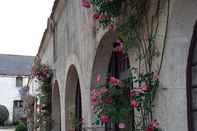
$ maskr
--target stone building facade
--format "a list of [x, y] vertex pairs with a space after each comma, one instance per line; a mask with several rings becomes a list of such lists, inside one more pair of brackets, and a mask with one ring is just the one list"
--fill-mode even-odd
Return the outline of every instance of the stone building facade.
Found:
[[[91, 130], [91, 122], [92, 115], [90, 97], [90, 88], [95, 85], [95, 77], [99, 72], [104, 78], [106, 75], [112, 50], [112, 46], [109, 44], [116, 40], [116, 35], [112, 32], [104, 30], [96, 31], [96, 27], [94, 22], [91, 17], [91, 10], [87, 10], [81, 7], [81, 0], [56, 0], [54, 6], [52, 13], [48, 20], [48, 26], [45, 32], [37, 55], [41, 58], [42, 62], [48, 64], [54, 71], [53, 83], [52, 110], [52, 118], [54, 121], [52, 128], [53, 131], [69, 131], [72, 126], [71, 119], [72, 117], [70, 112], [77, 109], [76, 99], [81, 98], [81, 103], [82, 117], [84, 120], [84, 129]], [[191, 113], [191, 99], [195, 99], [195, 97], [191, 98], [191, 93], [189, 77], [187, 72], [189, 55], [191, 50], [191, 41], [195, 23], [197, 19], [197, 9], [197, 0], [168, 0], [163, 2], [164, 4], [160, 19], [159, 31], [161, 36], [158, 41], [160, 50], [165, 49], [163, 56], [159, 58], [164, 60], [163, 61], [160, 74], [160, 86], [155, 103], [155, 116], [159, 119], [161, 127], [164, 131], [195, 131], [191, 129], [197, 124], [196, 115]], [[129, 56], [130, 64], [135, 66], [135, 49], [131, 49], [129, 52]], [[79, 93], [77, 93], [77, 88], [81, 89]], [[158, 67], [158, 62], [154, 64]]]

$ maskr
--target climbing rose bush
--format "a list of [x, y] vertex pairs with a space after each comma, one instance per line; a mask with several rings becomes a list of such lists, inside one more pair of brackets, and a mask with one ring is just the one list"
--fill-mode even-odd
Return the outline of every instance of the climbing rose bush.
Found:
[[160, 131], [159, 124], [157, 121], [158, 120], [154, 120], [150, 122], [148, 126], [145, 130], [146, 131]]
[[107, 28], [114, 31], [116, 30], [116, 26], [115, 19], [120, 16], [122, 3], [125, 2], [122, 0], [81, 0], [81, 3], [82, 7], [87, 8], [93, 8], [94, 13], [92, 15], [93, 19], [101, 26], [104, 28]]
[[39, 80], [43, 80], [47, 78], [51, 77], [52, 73], [52, 71], [53, 70], [49, 69], [49, 66], [45, 64], [43, 64], [41, 63], [41, 59], [38, 57], [36, 57], [32, 66], [32, 75], [37, 77]]
[[86, 8], [90, 8], [91, 6], [91, 2], [88, 0], [82, 0], [81, 5]]
[[[91, 95], [92, 107], [94, 111], [97, 115], [96, 121], [94, 121], [98, 124], [99, 123], [104, 123], [111, 122], [115, 123], [119, 122], [124, 121], [124, 117], [126, 117], [127, 113], [131, 110], [129, 107], [129, 99], [124, 99], [130, 97], [124, 97], [122, 96], [128, 95], [129, 88], [123, 87], [121, 87], [121, 80], [118, 79], [112, 76], [107, 80], [107, 84], [102, 84], [100, 83], [101, 77], [99, 74], [96, 79], [97, 85], [96, 87], [91, 90]], [[123, 111], [123, 109], [130, 109], [127, 111]], [[122, 128], [123, 128], [123, 122], [122, 125], [119, 126]]]
[[[140, 117], [145, 118], [143, 119], [139, 119], [135, 122], [134, 127], [136, 130], [153, 131], [160, 131], [159, 124], [156, 119], [152, 119], [152, 114], [153, 103], [156, 92], [157, 89], [159, 85], [159, 81], [158, 77], [155, 73], [150, 73], [142, 74], [141, 73], [139, 77], [137, 77], [131, 74], [126, 80], [122, 80], [118, 79], [113, 76], [109, 77], [107, 80], [105, 84], [101, 84], [101, 79], [102, 79], [101, 75], [97, 75], [96, 80], [97, 86], [91, 89], [91, 96], [92, 108], [96, 116], [94, 124], [100, 124], [109, 123], [109, 122], [117, 125], [121, 129], [125, 128], [129, 126], [126, 120], [128, 120], [128, 115], [134, 112], [141, 115]], [[143, 120], [145, 119], [149, 119], [146, 121], [152, 120], [149, 123], [139, 126], [140, 124], [138, 123], [142, 123], [144, 122], [139, 120]], [[130, 118], [132, 117], [131, 115]]]
[[39, 122], [37, 123], [39, 128], [40, 127], [45, 128], [47, 130], [49, 130], [51, 122], [51, 117], [50, 119], [51, 113], [51, 93], [52, 95], [51, 80], [53, 75], [52, 68], [51, 70], [47, 64], [45, 64], [41, 63], [41, 59], [38, 57], [36, 57], [33, 64], [32, 69], [32, 77], [37, 78], [39, 81], [40, 86], [39, 87], [39, 93], [37, 97], [39, 101], [39, 107], [37, 111], [38, 115], [38, 118]]
[[[121, 44], [114, 51], [120, 52], [124, 51], [127, 52], [129, 48], [134, 47], [138, 48], [138, 56], [137, 61], [139, 61], [139, 65], [145, 65], [146, 69], [146, 73], [142, 74], [139, 68], [138, 76], [133, 76], [133, 73], [129, 76], [127, 80], [119, 80], [113, 76], [109, 77], [105, 84], [100, 84], [101, 77], [102, 76], [98, 75], [97, 80], [97, 86], [92, 89], [91, 93], [92, 107], [96, 115], [95, 123], [97, 124], [110, 122], [116, 125], [120, 128], [127, 128], [128, 124], [124, 124], [127, 122], [128, 114], [132, 114], [133, 119], [132, 123], [132, 131], [157, 131], [161, 130], [158, 125], [158, 123], [153, 117], [153, 103], [157, 89], [159, 85], [159, 81], [157, 73], [153, 73], [151, 68], [154, 58], [158, 56], [159, 53], [155, 45], [156, 36], [158, 30], [153, 29], [150, 34], [145, 30], [140, 30], [150, 24], [143, 22], [147, 12], [141, 7], [150, 7], [146, 5], [152, 4], [151, 2], [134, 0], [135, 1], [125, 0], [81, 0], [83, 8], [91, 8], [93, 11], [92, 17], [98, 26], [97, 29], [103, 28], [106, 29], [106, 28], [116, 33], [118, 37], [124, 41], [124, 47], [121, 40], [119, 43]], [[106, 88], [104, 92], [100, 89], [104, 87]], [[150, 28], [154, 28], [154, 21]], [[127, 15], [129, 9], [129, 13], [127, 17]]]

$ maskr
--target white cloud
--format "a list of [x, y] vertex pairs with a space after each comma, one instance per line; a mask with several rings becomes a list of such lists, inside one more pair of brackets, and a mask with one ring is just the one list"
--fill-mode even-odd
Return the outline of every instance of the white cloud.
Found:
[[54, 0], [0, 0], [0, 53], [5, 54], [10, 54], [31, 55], [36, 55], [38, 48], [40, 44], [43, 33], [47, 25], [47, 20], [50, 15], [52, 8]]

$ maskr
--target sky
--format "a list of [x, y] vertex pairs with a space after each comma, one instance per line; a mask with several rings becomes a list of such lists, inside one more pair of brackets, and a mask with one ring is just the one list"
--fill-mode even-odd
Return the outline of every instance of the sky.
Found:
[[35, 56], [38, 50], [45, 28], [46, 30], [47, 24], [47, 20], [50, 15], [54, 1], [55, 0], [0, 0], [0, 54], [7, 54], [26, 55]]

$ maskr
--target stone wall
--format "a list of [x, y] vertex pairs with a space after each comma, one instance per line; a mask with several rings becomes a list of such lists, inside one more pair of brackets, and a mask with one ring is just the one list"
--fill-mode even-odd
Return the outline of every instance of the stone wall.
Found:
[[197, 13], [196, 6], [197, 8], [197, 1], [193, 0], [186, 1], [182, 0], [170, 0], [170, 8], [169, 23], [167, 29], [167, 38], [163, 64], [160, 76], [161, 82], [160, 93], [158, 94], [157, 105], [158, 115], [160, 119], [162, 127], [166, 130], [163, 131], [174, 131], [172, 130], [186, 131], [188, 130], [187, 123], [188, 123], [187, 118], [187, 105], [186, 84], [186, 80], [187, 80], [186, 76], [187, 62], [192, 33], [194, 24], [197, 19], [196, 13]]
[[[67, 83], [68, 73], [71, 66], [75, 66], [79, 79], [82, 96], [82, 107], [84, 122], [87, 127], [91, 126], [91, 118], [90, 89], [94, 84], [94, 78], [97, 73], [105, 74], [104, 68], [109, 60], [108, 57], [110, 50], [104, 50], [116, 37], [113, 33], [104, 31], [97, 32], [93, 21], [91, 17], [91, 11], [81, 7], [80, 0], [60, 0], [54, 13], [54, 19], [57, 36], [55, 38], [57, 50], [57, 59], [54, 63], [53, 56], [53, 50], [54, 34], [48, 30], [47, 35], [43, 41], [44, 45], [40, 50], [39, 54], [41, 57], [43, 62], [49, 64], [55, 71], [54, 80], [57, 80], [59, 84], [61, 108], [61, 127], [62, 131], [65, 131], [67, 126], [66, 122], [65, 113], [67, 107], [68, 99], [65, 94], [66, 94]], [[162, 46], [160, 47], [161, 51], [164, 43], [166, 42], [166, 46], [164, 54], [164, 58], [160, 76], [161, 82], [161, 86], [157, 95], [157, 100], [155, 101], [156, 107], [156, 111], [155, 115], [159, 120], [164, 131], [172, 131], [176, 130], [183, 131], [187, 131], [187, 108], [186, 85], [186, 72], [188, 52], [194, 23], [196, 19], [197, 9], [196, 11], [197, 4], [197, 0], [170, 0], [169, 18], [167, 22], [166, 6], [161, 18], [160, 33], [163, 35], [160, 40]], [[135, 56], [134, 50], [130, 50], [129, 55], [131, 64], [133, 63]], [[167, 33], [167, 39], [165, 40], [165, 33]]]

